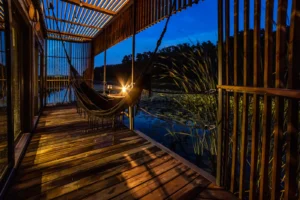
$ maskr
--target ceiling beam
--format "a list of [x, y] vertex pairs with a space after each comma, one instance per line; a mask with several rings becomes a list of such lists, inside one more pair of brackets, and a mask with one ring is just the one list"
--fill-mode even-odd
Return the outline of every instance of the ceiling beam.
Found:
[[101, 8], [97, 6], [89, 4], [84, 2], [80, 2], [80, 0], [62, 0], [60, 1], [64, 1], [64, 2], [78, 6], [80, 6], [84, 8], [92, 10], [103, 13], [109, 15], [113, 16], [117, 13], [103, 8]]
[[[64, 38], [62, 39], [63, 41], [72, 42], [81, 43], [86, 42], [90, 42], [90, 40], [81, 40], [71, 39], [73, 38], [69, 39]], [[49, 36], [48, 35], [47, 39], [56, 40], [62, 41], [61, 40], [61, 39], [55, 37]]]
[[102, 29], [99, 27], [94, 26], [80, 23], [67, 20], [55, 18], [51, 16], [46, 16], [47, 19], [50, 19], [55, 21], [56, 20], [58, 21], [67, 23], [76, 25], [90, 28], [100, 30]]
[[56, 30], [52, 30], [48, 29], [47, 31], [48, 33], [59, 34], [57, 35], [61, 34], [63, 36], [69, 36], [81, 38], [89, 40], [93, 39], [93, 37], [88, 36], [79, 34], [75, 34], [67, 32], [60, 32]]

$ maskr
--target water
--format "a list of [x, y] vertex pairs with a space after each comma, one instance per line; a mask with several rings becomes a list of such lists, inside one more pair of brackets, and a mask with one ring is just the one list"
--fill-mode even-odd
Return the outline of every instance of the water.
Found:
[[[180, 141], [176, 140], [172, 135], [168, 134], [168, 129], [177, 132], [184, 132], [189, 133], [190, 129], [186, 126], [181, 125], [168, 122], [151, 116], [141, 111], [135, 115], [134, 120], [134, 129], [140, 131], [154, 140], [160, 143], [166, 147], [170, 149], [179, 155], [200, 167], [206, 169], [208, 169], [207, 163], [208, 161], [207, 157], [200, 157], [195, 155], [192, 141], [190, 136], [186, 136], [182, 135], [180, 137]], [[123, 121], [126, 126], [129, 126], [129, 119], [125, 116]], [[199, 134], [203, 134], [201, 130], [198, 130]]]

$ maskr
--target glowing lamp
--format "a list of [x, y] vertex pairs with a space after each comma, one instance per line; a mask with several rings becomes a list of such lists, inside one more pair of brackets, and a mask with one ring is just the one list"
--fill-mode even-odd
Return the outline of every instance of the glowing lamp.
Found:
[[126, 93], [127, 89], [124, 85], [122, 88], [122, 93]]

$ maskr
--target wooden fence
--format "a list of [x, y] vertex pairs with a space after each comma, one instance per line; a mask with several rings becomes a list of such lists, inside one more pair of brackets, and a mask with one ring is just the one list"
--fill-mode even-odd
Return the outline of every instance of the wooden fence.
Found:
[[[69, 64], [62, 45], [62, 42], [58, 40], [47, 40], [47, 54], [46, 58], [47, 68], [47, 83], [46, 85], [48, 94], [47, 95], [47, 104], [51, 104], [66, 103], [74, 100], [74, 95], [71, 91], [69, 87], [70, 81], [70, 71]], [[84, 77], [86, 81], [92, 84], [93, 80], [93, 70], [91, 52], [91, 44], [87, 43], [65, 42], [66, 49], [71, 59], [72, 64], [80, 74]]]
[[[300, 88], [300, 0], [277, 0], [274, 5], [274, 0], [263, 0], [245, 1], [234, 0], [233, 5], [231, 0], [218, 0], [218, 97], [218, 143], [219, 147], [218, 154], [217, 183], [237, 194], [242, 199], [299, 199], [299, 193], [298, 183], [300, 174], [297, 170], [299, 160], [299, 145], [298, 141], [300, 122], [299, 116]], [[242, 14], [243, 11], [243, 29], [241, 35], [239, 27]], [[250, 5], [254, 1], [254, 14], [250, 15]], [[254, 22], [254, 29], [250, 31], [250, 22]], [[229, 33], [233, 24], [233, 36]], [[234, 22], [230, 24], [231, 14]], [[263, 8], [265, 12], [265, 17], [262, 16]], [[277, 18], [273, 19], [274, 13]], [[286, 17], [291, 16], [289, 21]]]

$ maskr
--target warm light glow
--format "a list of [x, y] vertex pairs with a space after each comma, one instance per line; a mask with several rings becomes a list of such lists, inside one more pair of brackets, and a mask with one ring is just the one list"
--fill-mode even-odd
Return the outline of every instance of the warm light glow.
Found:
[[122, 93], [126, 93], [127, 89], [124, 85], [122, 88]]

